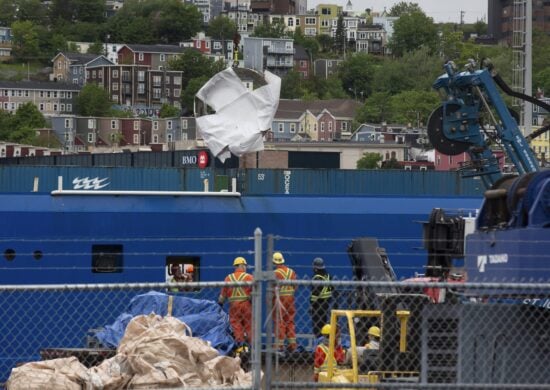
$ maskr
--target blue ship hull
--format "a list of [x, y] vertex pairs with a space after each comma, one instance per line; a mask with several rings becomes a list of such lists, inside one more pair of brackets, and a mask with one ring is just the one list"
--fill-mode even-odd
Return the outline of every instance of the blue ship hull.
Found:
[[[312, 258], [322, 256], [330, 272], [337, 278], [352, 278], [352, 270], [346, 249], [352, 239], [363, 236], [376, 237], [387, 252], [398, 277], [406, 277], [422, 271], [427, 259], [422, 246], [422, 224], [435, 204], [448, 209], [471, 211], [480, 204], [480, 197], [394, 197], [248, 196], [244, 197], [88, 195], [55, 196], [37, 193], [0, 193], [0, 246], [3, 257], [1, 261], [0, 285], [165, 282], [167, 261], [174, 256], [192, 258], [195, 263], [199, 281], [221, 281], [232, 269], [233, 257], [243, 255], [253, 264], [254, 230], [260, 227], [264, 236], [264, 256], [267, 245], [267, 235], [275, 235], [274, 248], [283, 252], [288, 265], [295, 269], [300, 278], [311, 275]], [[12, 367], [21, 362], [39, 360], [40, 349], [57, 347], [72, 348], [84, 347], [87, 330], [111, 324], [139, 291], [30, 291], [12, 292], [5, 290], [0, 293], [0, 308], [3, 314], [0, 329], [0, 380], [6, 380]], [[93, 251], [95, 246], [115, 246], [122, 251], [121, 272], [93, 272]], [[298, 316], [297, 333], [311, 333], [311, 327], [307, 316]], [[301, 294], [297, 301], [298, 313], [307, 313], [308, 294]]]
[[[479, 198], [457, 197], [352, 197], [276, 196], [220, 198], [207, 197], [121, 196], [53, 196], [45, 194], [1, 194], [0, 199], [0, 213], [4, 222], [0, 228], [1, 252], [12, 254], [13, 260], [3, 261], [0, 284], [163, 282], [167, 254], [175, 254], [199, 257], [200, 281], [220, 281], [231, 269], [232, 258], [239, 255], [249, 256], [254, 247], [252, 236], [258, 226], [265, 235], [276, 235], [275, 249], [284, 252], [289, 265], [295, 268], [299, 276], [310, 272], [312, 258], [324, 256], [333, 273], [342, 277], [351, 277], [350, 263], [345, 250], [352, 239], [363, 236], [376, 237], [387, 252], [398, 277], [407, 277], [421, 271], [426, 260], [422, 245], [422, 228], [419, 222], [426, 219], [435, 204], [448, 209], [472, 210], [481, 203]], [[118, 273], [91, 273], [91, 245], [122, 245], [124, 268]]]

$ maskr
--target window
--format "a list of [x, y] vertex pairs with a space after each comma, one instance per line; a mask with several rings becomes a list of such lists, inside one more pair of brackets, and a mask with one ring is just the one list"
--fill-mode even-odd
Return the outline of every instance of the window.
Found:
[[67, 104], [67, 105], [66, 107], [68, 112], [71, 112], [72, 110], [72, 104]]
[[186, 119], [182, 120], [182, 127], [183, 129], [187, 129], [188, 127], [188, 121], [189, 120]]
[[113, 91], [118, 91], [119, 89], [119, 84], [117, 83], [113, 83], [112, 87]]
[[113, 102], [117, 102], [119, 101], [118, 96], [119, 95], [113, 94], [112, 96], [112, 100]]
[[98, 78], [102, 79], [103, 75], [103, 71], [102, 70], [98, 70]]
[[157, 121], [153, 121], [152, 126], [153, 124], [153, 130], [158, 130], [159, 128], [159, 122]]
[[284, 125], [283, 123], [279, 123], [278, 126], [278, 130], [280, 133], [284, 132]]
[[143, 61], [144, 59], [144, 53], [140, 52], [139, 54], [138, 52], [138, 61]]
[[145, 78], [145, 72], [143, 71], [138, 71], [138, 81], [140, 82], [144, 82]]
[[122, 81], [130, 81], [130, 72], [128, 71], [122, 71]]
[[215, 41], [213, 45], [213, 49], [218, 50], [222, 48], [221, 42]]
[[133, 142], [134, 144], [138, 144], [140, 143], [139, 134], [134, 134], [133, 137]]
[[60, 104], [60, 111], [64, 112], [66, 107], [65, 108], [65, 104], [61, 103], [63, 104]]
[[53, 111], [56, 112], [58, 111], [58, 104], [55, 104], [54, 102], [53, 107]]
[[118, 124], [117, 120], [111, 120], [111, 129], [118, 129]]
[[72, 81], [72, 83], [76, 85], [80, 83], [79, 82], [78, 78], [74, 78]]
[[285, 42], [285, 49], [288, 50], [292, 50], [293, 48], [293, 43], [292, 41], [289, 41]]
[[140, 121], [133, 121], [133, 129], [135, 130], [139, 130], [140, 128]]
[[305, 24], [308, 25], [315, 25], [316, 23], [316, 19], [314, 18], [306, 18], [305, 20]]
[[188, 140], [188, 135], [187, 133], [182, 131], [181, 136], [181, 140]]
[[88, 119], [88, 129], [94, 129], [95, 127], [95, 119]]
[[153, 91], [153, 98], [158, 99], [160, 99], [161, 95], [161, 89], [159, 88], [154, 88]]
[[143, 83], [138, 83], [138, 88], [137, 93], [140, 94], [144, 94], [145, 92], [145, 84]]
[[[44, 111], [44, 103], [40, 103], [39, 106], [39, 111]], [[7, 103], [5, 103], [6, 109], [7, 107]]]
[[167, 133], [167, 140], [168, 142], [172, 142], [173, 140], [173, 136], [170, 132], [168, 135]]
[[171, 89], [167, 88], [165, 90], [165, 97], [170, 97], [170, 90]]
[[89, 133], [87, 133], [87, 139], [88, 143], [93, 143], [95, 140], [95, 133], [91, 132]]
[[344, 121], [342, 122], [341, 123], [341, 130], [343, 131], [347, 131], [347, 127], [348, 123]]
[[173, 79], [173, 84], [175, 85], [179, 85], [177, 86], [181, 85], [182, 79], [182, 77], [180, 76], [174, 76]]
[[92, 245], [92, 273], [121, 273], [123, 270], [123, 245]]
[[333, 124], [332, 122], [328, 122], [328, 131], [331, 132], [332, 130]]
[[154, 134], [153, 137], [153, 142], [154, 144], [158, 144], [159, 138], [160, 137], [156, 134]]
[[296, 125], [295, 123], [291, 123], [290, 126], [290, 133], [295, 133], [296, 131]]
[[161, 84], [161, 76], [153, 76], [153, 85], [156, 86], [160, 86]]
[[118, 78], [118, 70], [114, 69], [113, 71], [112, 69], [112, 77], [114, 78]]
[[65, 123], [64, 127], [67, 128], [73, 127], [72, 126], [72, 119], [66, 118], [68, 119], [65, 119], [64, 123], [65, 121]]
[[325, 131], [325, 124], [326, 123], [322, 122], [320, 124], [320, 131], [323, 132]]
[[321, 27], [328, 27], [329, 25], [329, 21], [327, 20], [322, 20], [321, 23]]
[[166, 57], [165, 54], [160, 54], [160, 62], [164, 62], [166, 61]]
[[167, 129], [171, 130], [172, 128], [172, 121], [170, 120], [168, 121], [167, 122]]
[[287, 24], [289, 27], [293, 27], [294, 25], [294, 20], [293, 18], [289, 18], [287, 22]]
[[180, 97], [180, 89], [174, 89], [173, 93], [174, 95], [174, 97]]
[[67, 132], [63, 133], [64, 142], [65, 141], [70, 141], [70, 132]]

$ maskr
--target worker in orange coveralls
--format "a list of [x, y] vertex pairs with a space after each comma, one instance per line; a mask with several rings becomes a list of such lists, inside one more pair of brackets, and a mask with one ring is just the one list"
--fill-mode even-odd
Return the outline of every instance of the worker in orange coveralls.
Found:
[[[273, 305], [275, 312], [275, 323], [277, 339], [276, 346], [279, 351], [283, 351], [285, 340], [288, 341], [288, 351], [291, 352], [295, 350], [297, 346], [296, 340], [295, 323], [295, 316], [296, 312], [294, 294], [295, 290], [295, 286], [287, 285], [283, 285], [278, 288], [275, 293]], [[284, 265], [285, 261], [283, 255], [279, 252], [275, 252], [272, 260], [276, 268], [274, 272], [277, 280], [283, 281], [296, 280], [296, 273], [290, 268]]]
[[[329, 337], [331, 329], [331, 325], [327, 324], [321, 328], [322, 341], [316, 348], [314, 352], [314, 381], [318, 382], [319, 373], [323, 371], [326, 372], [328, 369], [328, 359], [327, 359], [329, 348]], [[345, 351], [338, 341], [339, 339], [338, 330], [337, 328], [336, 340], [333, 358], [333, 367], [336, 368], [337, 364], [344, 364], [346, 355]]]
[[[226, 298], [229, 302], [229, 316], [230, 324], [232, 328], [235, 341], [239, 346], [251, 342], [252, 335], [251, 331], [252, 313], [251, 295], [252, 287], [231, 287], [223, 287], [217, 302], [223, 307]], [[225, 282], [248, 282], [253, 281], [253, 275], [246, 273], [247, 261], [242, 257], [238, 257], [234, 259], [233, 265], [236, 270], [225, 278]]]

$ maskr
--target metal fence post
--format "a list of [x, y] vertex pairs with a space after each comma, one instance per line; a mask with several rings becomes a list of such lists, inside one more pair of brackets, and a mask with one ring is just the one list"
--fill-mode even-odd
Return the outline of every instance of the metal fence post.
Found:
[[256, 228], [254, 232], [255, 269], [254, 274], [255, 286], [253, 300], [253, 333], [252, 362], [254, 368], [253, 379], [253, 389], [261, 389], [261, 350], [262, 346], [261, 339], [261, 334], [262, 312], [261, 313], [262, 300], [262, 232], [260, 228]]
[[273, 235], [267, 235], [267, 248], [266, 255], [267, 253], [266, 270], [267, 275], [266, 282], [267, 280], [266, 295], [266, 313], [267, 311], [265, 346], [266, 344], [265, 355], [265, 389], [267, 390], [271, 389], [273, 363], [272, 362], [272, 356], [273, 334], [272, 303], [274, 286], [273, 283], [273, 265], [270, 260], [272, 256], [274, 245], [274, 239]]

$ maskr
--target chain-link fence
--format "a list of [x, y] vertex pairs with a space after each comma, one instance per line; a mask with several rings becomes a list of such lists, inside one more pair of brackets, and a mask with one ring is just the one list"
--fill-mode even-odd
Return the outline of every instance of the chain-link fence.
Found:
[[[225, 356], [239, 363], [243, 376], [225, 377], [204, 359], [189, 361], [190, 352], [178, 352], [182, 340], [171, 331], [167, 346], [177, 352], [152, 352], [145, 347], [139, 353], [125, 354], [140, 358], [120, 367], [128, 369], [122, 388], [148, 388], [136, 377], [143, 361], [163, 376], [157, 387], [201, 387], [230, 386], [248, 388], [523, 388], [549, 388], [550, 382], [545, 372], [550, 363], [550, 283], [471, 282], [450, 272], [447, 279], [420, 277], [402, 280], [414, 263], [407, 263], [419, 241], [412, 239], [400, 249], [391, 249], [398, 239], [387, 240], [382, 246], [370, 238], [357, 247], [343, 239], [321, 240], [306, 247], [318, 250], [300, 250], [304, 240], [289, 238], [263, 238], [257, 233], [252, 247], [229, 253], [223, 264], [196, 253], [160, 253], [162, 260], [145, 268], [145, 273], [158, 274], [157, 283], [64, 284], [60, 285], [0, 285], [0, 373], [2, 382], [6, 381], [15, 367], [24, 367], [24, 363], [74, 356], [91, 372], [106, 361], [120, 362], [121, 344], [131, 321], [146, 315], [149, 326], [166, 330], [168, 325], [161, 325], [161, 319], [176, 318], [188, 326], [192, 334], [216, 350], [216, 356]], [[243, 279], [222, 279], [238, 269], [239, 257], [243, 258], [254, 281]], [[100, 388], [90, 375], [89, 387]], [[354, 253], [368, 255], [359, 259]]]

